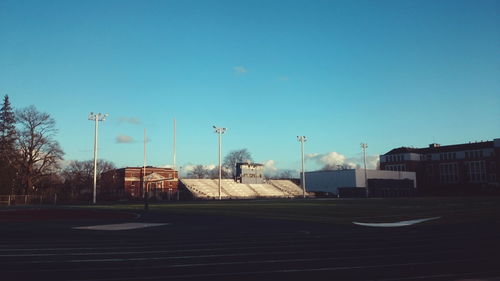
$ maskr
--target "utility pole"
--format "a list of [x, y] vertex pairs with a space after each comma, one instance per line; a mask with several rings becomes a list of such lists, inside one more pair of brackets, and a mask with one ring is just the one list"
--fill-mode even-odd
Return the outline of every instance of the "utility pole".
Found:
[[369, 197], [369, 192], [367, 176], [366, 159], [366, 148], [368, 147], [367, 143], [361, 143], [361, 147], [363, 151], [364, 163], [364, 171], [365, 185], [367, 192], [367, 197]]
[[221, 137], [227, 129], [228, 128], [225, 128], [213, 126], [214, 130], [215, 128], [215, 133], [219, 134], [218, 135], [219, 154], [218, 156], [219, 166], [219, 177], [218, 181], [219, 195], [219, 200], [221, 200], [221, 179], [222, 175], [221, 158]]
[[308, 139], [304, 136], [297, 136], [297, 139], [300, 143], [301, 141], [301, 164], [302, 162], [301, 169], [302, 176], [301, 181], [301, 183], [303, 191], [303, 198], [306, 198], [306, 189], [305, 178], [304, 159], [304, 142], [308, 141], [306, 140]]
[[110, 114], [103, 114], [99, 113], [95, 114], [91, 112], [88, 117], [88, 120], [94, 121], [95, 123], [95, 127], [94, 148], [94, 161], [93, 182], [93, 204], [96, 204], [96, 195], [97, 175], [97, 161], [98, 139], [98, 132], [99, 122], [101, 121], [105, 121], [108, 115]]
[[142, 182], [143, 184], [144, 204], [144, 210], [148, 210], [148, 192], [146, 180], [146, 165], [147, 157], [146, 159], [147, 152], [146, 147], [147, 137], [146, 132], [146, 128], [144, 128], [144, 149], [143, 168], [143, 178]]
[[172, 167], [175, 172], [176, 166], [176, 120], [174, 117], [173, 122], [173, 130], [174, 128], [173, 137], [173, 163]]

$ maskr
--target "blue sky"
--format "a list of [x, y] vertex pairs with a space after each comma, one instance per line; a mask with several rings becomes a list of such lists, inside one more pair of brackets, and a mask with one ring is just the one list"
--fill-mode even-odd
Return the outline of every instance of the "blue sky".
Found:
[[[12, 104], [18, 108], [33, 104], [40, 110], [50, 113], [56, 120], [59, 131], [57, 138], [66, 153], [66, 160], [92, 159], [93, 123], [87, 120], [89, 112], [107, 112], [111, 115], [100, 127], [100, 156], [121, 166], [142, 165], [142, 129], [147, 128], [150, 139], [148, 146], [149, 165], [163, 166], [172, 162], [172, 118], [177, 118], [177, 166], [217, 163], [217, 137], [211, 125], [228, 127], [223, 139], [223, 152], [247, 147], [255, 160], [278, 169], [299, 169], [300, 145], [296, 139], [297, 135], [307, 135], [306, 153], [313, 154], [308, 161], [308, 169], [312, 170], [333, 159], [356, 162], [360, 156], [360, 142], [368, 142], [368, 155], [375, 156], [399, 146], [423, 147], [433, 142], [448, 144], [500, 138], [500, 1], [200, 1], [0, 1], [0, 95], [10, 95]], [[119, 137], [133, 139], [127, 143], [117, 142]]]

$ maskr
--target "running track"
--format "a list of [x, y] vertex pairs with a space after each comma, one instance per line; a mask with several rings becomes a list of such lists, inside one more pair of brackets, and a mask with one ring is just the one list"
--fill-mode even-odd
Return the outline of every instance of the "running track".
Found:
[[129, 219], [81, 220], [64, 220], [40, 222], [2, 222], [0, 229], [0, 280], [272, 280], [500, 280], [500, 223], [453, 224], [449, 225], [422, 224], [403, 228], [373, 228], [351, 225], [335, 225], [229, 217], [182, 215], [168, 215], [150, 212], [135, 221], [154, 223], [170, 223], [164, 226], [122, 231], [77, 230], [72, 227], [134, 221]]

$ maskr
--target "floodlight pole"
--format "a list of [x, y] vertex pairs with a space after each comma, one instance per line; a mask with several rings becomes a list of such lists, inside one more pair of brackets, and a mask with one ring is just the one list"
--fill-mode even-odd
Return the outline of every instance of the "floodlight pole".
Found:
[[303, 198], [306, 198], [306, 188], [305, 179], [304, 160], [304, 142], [306, 142], [307, 138], [304, 136], [297, 136], [297, 139], [300, 143], [301, 141], [301, 155], [302, 169], [301, 167], [302, 176], [301, 183], [303, 191]]
[[364, 169], [365, 185], [367, 192], [367, 197], [369, 197], [369, 191], [367, 177], [366, 160], [366, 148], [368, 147], [367, 143], [361, 143], [361, 147], [363, 151], [364, 163]]
[[176, 120], [174, 117], [173, 122], [173, 155], [173, 161], [172, 168], [175, 172], [176, 166]]
[[146, 180], [146, 168], [147, 168], [146, 164], [147, 158], [146, 159], [147, 152], [146, 143], [147, 141], [146, 128], [144, 128], [144, 150], [143, 169], [143, 181], [142, 179], [143, 184], [144, 204], [144, 210], [146, 210], [147, 211], [149, 207], [148, 204], [148, 190]]
[[214, 130], [215, 128], [215, 133], [219, 134], [218, 135], [219, 154], [218, 156], [219, 166], [219, 176], [218, 180], [219, 196], [219, 200], [221, 200], [221, 179], [222, 175], [221, 158], [221, 135], [228, 129], [226, 128], [225, 128], [213, 126]]
[[110, 114], [103, 114], [99, 113], [95, 114], [92, 112], [88, 115], [88, 120], [94, 121], [95, 123], [95, 127], [94, 148], [94, 160], [93, 181], [93, 204], [96, 204], [96, 195], [97, 175], [97, 161], [98, 139], [98, 133], [99, 121], [105, 121], [107, 116]]

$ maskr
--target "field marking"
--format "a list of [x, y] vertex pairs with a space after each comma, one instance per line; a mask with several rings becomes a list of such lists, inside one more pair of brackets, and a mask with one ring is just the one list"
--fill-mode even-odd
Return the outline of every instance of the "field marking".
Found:
[[[48, 263], [61, 262], [65, 263], [76, 262], [91, 262], [100, 261], [100, 262], [121, 260], [120, 261], [136, 260], [139, 259], [143, 260], [176, 259], [202, 258], [213, 257], [240, 256], [270, 255], [281, 254], [290, 254], [303, 253], [302, 248], [297, 250], [287, 251], [257, 252], [233, 253], [234, 252], [205, 255], [173, 256], [161, 257], [135, 258], [123, 258], [121, 259], [113, 258], [93, 260], [63, 260], [65, 261], [53, 260], [27, 261], [15, 262], [13, 263]], [[217, 250], [221, 250], [216, 248], [211, 249], [205, 249], [171, 250], [138, 251], [106, 252], [94, 252], [76, 253], [72, 252], [68, 253], [40, 253], [18, 254], [1, 254], [0, 257], [41, 257], [74, 256], [96, 256], [117, 255], [146, 254], [156, 254], [182, 252], [203, 252]], [[391, 249], [419, 249], [426, 246], [420, 246], [402, 247], [398, 246], [396, 247], [378, 247], [358, 249], [338, 249], [324, 250], [326, 249], [308, 251], [308, 253], [320, 253], [343, 252], [375, 251]], [[246, 249], [244, 248], [224, 248], [223, 251], [230, 250], [235, 250]], [[249, 247], [249, 249], [269, 248], [267, 247]], [[284, 250], [288, 250], [289, 246], [283, 246]]]
[[353, 222], [353, 224], [357, 225], [375, 227], [399, 227], [408, 226], [424, 222], [441, 218], [442, 217], [431, 217], [433, 218], [429, 218], [410, 220], [402, 221], [390, 223], [371, 223]]
[[[387, 257], [403, 257], [405, 254], [392, 254], [388, 255], [372, 255], [340, 257], [316, 258], [288, 259], [255, 260], [232, 262], [199, 263], [189, 264], [164, 264], [152, 266], [137, 266], [133, 268], [150, 269], [171, 268], [194, 267], [212, 266], [229, 265], [252, 264], [267, 264], [276, 263], [299, 262], [324, 261], [329, 260], [329, 261], [338, 260], [354, 260], [362, 258], [373, 259]], [[80, 271], [82, 268], [71, 268], [66, 267], [62, 268], [50, 268], [31, 270], [34, 272], [63, 272]], [[459, 253], [459, 249], [454, 251], [448, 251], [424, 252], [416, 254], [412, 254], [411, 256], [422, 256], [430, 254], [446, 254], [455, 252]], [[119, 270], [121, 267], [95, 267], [93, 268], [85, 267], [89, 270]], [[18, 272], [18, 270], [8, 270], [7, 272]]]
[[73, 227], [73, 229], [94, 230], [114, 231], [125, 230], [137, 229], [141, 228], [152, 227], [167, 225], [170, 225], [170, 223], [138, 223], [134, 222], [132, 223], [108, 224], [104, 225], [85, 226], [81, 227]]
[[[138, 279], [145, 280], [163, 280], [167, 279], [190, 278], [214, 277], [250, 275], [264, 274], [287, 273], [316, 272], [335, 271], [341, 271], [357, 269], [373, 269], [397, 267], [425, 265], [429, 265], [451, 263], [472, 261], [474, 259], [455, 259], [451, 260], [446, 260], [426, 262], [398, 263], [375, 265], [349, 266], [328, 267], [314, 268], [284, 269], [267, 270], [247, 271], [226, 272], [214, 273], [189, 274], [181, 275], [169, 275], [147, 276], [142, 276]], [[117, 277], [119, 278], [95, 279], [86, 279], [72, 280], [75, 281], [105, 281], [118, 280], [137, 280], [137, 277]]]

